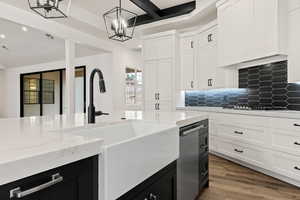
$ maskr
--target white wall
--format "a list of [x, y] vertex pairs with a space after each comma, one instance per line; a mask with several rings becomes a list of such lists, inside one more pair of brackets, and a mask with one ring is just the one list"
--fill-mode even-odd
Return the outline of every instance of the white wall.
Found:
[[[65, 61], [55, 61], [57, 62], [45, 63], [36, 65], [28, 66], [6, 69], [5, 74], [6, 79], [5, 84], [5, 100], [4, 104], [5, 108], [3, 117], [20, 117], [20, 74], [41, 71], [57, 69], [64, 68], [65, 64]], [[110, 112], [113, 110], [112, 97], [112, 54], [104, 54], [98, 55], [79, 58], [76, 58], [75, 63], [76, 66], [81, 66], [85, 65], [87, 72], [87, 107], [89, 102], [89, 78], [91, 71], [95, 68], [101, 69], [104, 75], [105, 80], [107, 88], [107, 92], [104, 94], [99, 94], [98, 84], [95, 82], [95, 87], [94, 86], [95, 94], [94, 96], [96, 109], [100, 109], [106, 112]], [[99, 79], [95, 77], [96, 82]]]
[[125, 102], [125, 68], [128, 67], [138, 67], [142, 68], [143, 66], [142, 56], [141, 51], [130, 50], [122, 48], [118, 48], [114, 50], [113, 55], [114, 64], [113, 73], [113, 101], [114, 109], [117, 110], [122, 110], [126, 109]]

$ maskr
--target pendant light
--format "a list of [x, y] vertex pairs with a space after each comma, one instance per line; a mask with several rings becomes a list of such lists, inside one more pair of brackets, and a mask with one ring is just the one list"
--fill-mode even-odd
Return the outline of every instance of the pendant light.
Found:
[[134, 30], [137, 17], [137, 14], [134, 13], [123, 8], [122, 9], [121, 0], [119, 0], [119, 6], [116, 7], [110, 10], [103, 15], [107, 32], [109, 39], [116, 40], [122, 42], [129, 40], [133, 38]]
[[[41, 16], [47, 19], [63, 18], [67, 18], [67, 14], [64, 13], [61, 7], [62, 2], [68, 0], [28, 0], [29, 6], [32, 10]], [[71, 3], [71, 0], [68, 1], [67, 12], [69, 12], [70, 7]]]

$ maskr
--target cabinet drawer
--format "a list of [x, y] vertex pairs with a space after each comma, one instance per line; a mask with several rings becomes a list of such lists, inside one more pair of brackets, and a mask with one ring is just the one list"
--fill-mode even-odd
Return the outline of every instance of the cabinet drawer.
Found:
[[271, 118], [254, 116], [250, 116], [234, 114], [213, 114], [212, 117], [215, 123], [224, 124], [236, 125], [236, 124], [249, 126], [262, 127], [269, 127], [270, 121]]
[[272, 138], [272, 142], [273, 150], [280, 151], [300, 156], [300, 137], [299, 133], [291, 134], [293, 133], [289, 134], [288, 132], [274, 131], [273, 130]]
[[267, 131], [262, 127], [246, 127], [236, 126], [224, 124], [216, 124], [217, 134], [219, 136], [237, 140], [245, 142], [262, 146], [266, 146], [269, 137]]
[[250, 164], [262, 167], [266, 167], [267, 161], [267, 157], [266, 152], [263, 151], [265, 150], [260, 150], [259, 148], [251, 147], [250, 146], [234, 144], [226, 141], [218, 141], [218, 152], [245, 162], [247, 162]]
[[23, 179], [1, 186], [0, 187], [0, 199], [3, 200], [18, 199], [16, 198], [12, 198], [10, 193], [18, 188], [25, 196], [19, 199], [27, 200], [63, 200], [67, 199], [86, 200], [98, 200], [98, 156], [97, 156], [79, 161], [57, 168]]
[[300, 131], [300, 120], [296, 119], [287, 119], [277, 118], [273, 118], [271, 121], [271, 128], [285, 130], [296, 131]]
[[177, 163], [175, 160], [174, 162], [170, 164], [166, 167], [155, 174], [128, 192], [117, 199], [118, 200], [152, 200], [176, 200], [177, 198], [177, 194], [176, 190], [177, 186]]
[[287, 154], [276, 153], [274, 152], [272, 156], [272, 162], [273, 170], [278, 173], [296, 180], [300, 180], [300, 159], [299, 157], [291, 156]]

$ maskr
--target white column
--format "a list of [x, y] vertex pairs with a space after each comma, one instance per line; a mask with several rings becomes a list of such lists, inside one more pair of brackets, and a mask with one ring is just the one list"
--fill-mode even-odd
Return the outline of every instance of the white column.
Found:
[[71, 115], [75, 113], [75, 44], [73, 41], [69, 40], [65, 40], [65, 51], [66, 71], [66, 85], [65, 94], [66, 102], [65, 100], [66, 105], [65, 105], [67, 109], [66, 112], [67, 115]]

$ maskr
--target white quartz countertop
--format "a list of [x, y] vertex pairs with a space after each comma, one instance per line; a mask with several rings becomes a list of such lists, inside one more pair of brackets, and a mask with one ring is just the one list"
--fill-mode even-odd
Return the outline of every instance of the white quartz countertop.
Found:
[[208, 112], [224, 113], [231, 114], [237, 114], [246, 115], [259, 116], [268, 117], [281, 118], [300, 119], [300, 111], [278, 111], [274, 110], [266, 111], [260, 110], [262, 111], [254, 110], [240, 110], [228, 109], [224, 109], [220, 107], [177, 107], [178, 112], [179, 111], [183, 111], [187, 112], [191, 111]]
[[121, 112], [121, 116], [126, 118], [128, 120], [137, 120], [150, 121], [154, 121], [162, 123], [170, 123], [175, 124], [181, 127], [197, 122], [207, 119], [208, 119], [208, 114], [205, 112], [185, 111], [166, 112], [162, 112], [140, 111], [123, 111], [125, 112]]
[[114, 111], [108, 116], [101, 116], [97, 117], [96, 124], [92, 125], [88, 124], [86, 115], [82, 114], [76, 114], [72, 116], [59, 115], [43, 117], [29, 117], [21, 119], [0, 119], [0, 185], [8, 183], [45, 171], [73, 162], [92, 156], [99, 154], [103, 151], [103, 145], [104, 141], [102, 138], [84, 137], [67, 133], [66, 129], [85, 129], [91, 127], [101, 127], [110, 125], [124, 121], [120, 118], [125, 118], [128, 120], [140, 120], [161, 123], [168, 123], [175, 124], [179, 126], [183, 126], [209, 118], [206, 113], [181, 111], [175, 112], [154, 112], [132, 111]]

